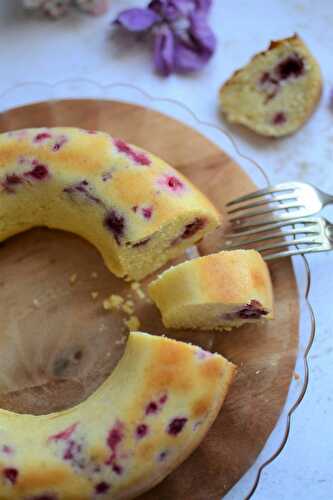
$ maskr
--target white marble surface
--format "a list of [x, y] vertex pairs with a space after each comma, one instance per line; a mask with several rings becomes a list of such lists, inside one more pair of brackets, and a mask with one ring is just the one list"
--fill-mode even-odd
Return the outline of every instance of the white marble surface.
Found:
[[[113, 0], [111, 12], [102, 18], [94, 19], [74, 14], [69, 18], [56, 22], [33, 18], [22, 14], [18, 0], [0, 0], [0, 93], [23, 81], [43, 81], [52, 83], [71, 78], [88, 78], [104, 84], [116, 81], [136, 83], [154, 95], [175, 98], [185, 103], [202, 118], [213, 123], [221, 123], [217, 111], [217, 91], [220, 84], [233, 70], [247, 61], [253, 53], [263, 49], [270, 39], [285, 37], [296, 31], [304, 37], [321, 64], [324, 80], [324, 94], [314, 117], [299, 133], [287, 139], [276, 141], [257, 138], [234, 127], [232, 132], [242, 151], [260, 163], [266, 170], [273, 182], [295, 179], [310, 181], [333, 193], [333, 112], [329, 107], [329, 94], [333, 87], [333, 4], [332, 0], [224, 0], [216, 0], [212, 14], [212, 21], [219, 38], [218, 50], [211, 64], [198, 75], [189, 77], [173, 76], [166, 80], [156, 76], [151, 69], [148, 52], [129, 42], [122, 44], [110, 38], [109, 22], [117, 11], [124, 7], [145, 3], [139, 0]], [[310, 384], [303, 402], [294, 415], [289, 440], [284, 450], [277, 460], [265, 470], [255, 497], [260, 500], [273, 499], [329, 499], [333, 497], [332, 461], [333, 457], [333, 435], [331, 428], [333, 405], [331, 385], [333, 342], [330, 324], [333, 318], [331, 300], [332, 254], [313, 255], [309, 260], [313, 276], [311, 296], [317, 319], [317, 335], [310, 354]], [[0, 100], [0, 109], [9, 106], [10, 102], [5, 97]]]

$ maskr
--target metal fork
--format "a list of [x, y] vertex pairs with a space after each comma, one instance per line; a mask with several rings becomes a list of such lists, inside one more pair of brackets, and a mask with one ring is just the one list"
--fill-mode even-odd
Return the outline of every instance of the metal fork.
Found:
[[[221, 250], [229, 250], [237, 248], [253, 248], [260, 252], [266, 261], [284, 257], [288, 257], [299, 254], [319, 252], [333, 250], [333, 225], [324, 218], [319, 217], [317, 218], [301, 218], [290, 220], [270, 223], [247, 230], [223, 235], [224, 241]], [[273, 242], [277, 239], [282, 241]]]
[[260, 224], [274, 220], [281, 221], [310, 216], [317, 213], [328, 204], [333, 203], [333, 196], [323, 192], [314, 186], [310, 184], [299, 182], [286, 182], [250, 193], [233, 200], [226, 204], [228, 216], [231, 216], [230, 221], [233, 226], [240, 228], [255, 226], [260, 220]]

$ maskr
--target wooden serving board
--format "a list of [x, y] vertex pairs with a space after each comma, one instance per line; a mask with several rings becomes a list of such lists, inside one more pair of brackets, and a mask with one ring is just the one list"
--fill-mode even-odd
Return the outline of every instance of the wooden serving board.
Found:
[[[275, 425], [287, 395], [297, 352], [298, 338], [298, 302], [296, 285], [290, 260], [283, 260], [270, 265], [276, 303], [276, 319], [267, 326], [245, 326], [230, 333], [165, 331], [156, 308], [148, 301], [139, 299], [128, 283], [114, 277], [105, 267], [100, 256], [88, 243], [73, 235], [45, 229], [35, 229], [4, 242], [0, 249], [0, 407], [22, 412], [45, 413], [69, 407], [88, 396], [109, 374], [122, 354], [126, 339], [125, 314], [106, 312], [102, 306], [102, 300], [111, 293], [130, 294], [135, 300], [142, 331], [158, 334], [164, 333], [178, 339], [187, 340], [223, 354], [239, 366], [238, 374], [221, 412], [205, 440], [189, 459], [152, 491], [142, 496], [142, 500], [217, 500], [231, 488], [252, 464]], [[185, 174], [222, 210], [228, 200], [253, 189], [253, 183], [242, 170], [214, 144], [187, 126], [154, 111], [126, 103], [91, 100], [67, 100], [31, 105], [15, 109], [0, 115], [0, 131], [43, 126], [72, 126], [103, 130], [156, 153]], [[221, 233], [217, 232], [200, 246], [200, 253], [218, 250]], [[69, 279], [74, 273], [78, 276], [72, 285]], [[98, 298], [93, 300], [91, 292], [99, 292]]]

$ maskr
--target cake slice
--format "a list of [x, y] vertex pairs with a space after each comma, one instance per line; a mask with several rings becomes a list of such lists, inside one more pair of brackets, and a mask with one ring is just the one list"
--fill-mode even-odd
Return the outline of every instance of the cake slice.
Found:
[[258, 54], [245, 66], [234, 73], [231, 78], [224, 83], [220, 90], [220, 101], [222, 113], [229, 122], [243, 125], [262, 135], [276, 137], [283, 136], [295, 132], [306, 122], [313, 112], [320, 98], [322, 87], [322, 82], [319, 65], [299, 36], [295, 34], [294, 36], [284, 39], [272, 42], [267, 50]]
[[209, 330], [221, 330], [239, 326], [248, 322], [252, 323], [273, 318], [273, 302], [272, 287], [269, 272], [266, 264], [258, 252], [254, 250], [236, 250], [234, 251], [223, 251], [219, 253], [193, 259], [168, 269], [149, 285], [149, 294], [161, 312], [163, 323], [167, 328], [183, 328]]
[[220, 220], [219, 214], [210, 201], [179, 172], [152, 154], [105, 133], [71, 128], [24, 129], [0, 134], [0, 241], [35, 226], [45, 226], [70, 231], [90, 241], [101, 253], [108, 268], [117, 276], [140, 280], [199, 240], [208, 232], [216, 228]]
[[111, 375], [97, 391], [81, 404], [61, 412], [42, 416], [26, 415], [0, 410], [1, 441], [0, 446], [0, 500], [44, 499], [51, 500], [77, 500], [108, 499], [117, 500], [133, 498], [156, 485], [189, 456], [200, 443], [214, 421], [226, 396], [235, 372], [235, 366], [220, 355], [204, 351], [199, 347], [163, 337], [133, 331], [129, 337], [124, 355]]

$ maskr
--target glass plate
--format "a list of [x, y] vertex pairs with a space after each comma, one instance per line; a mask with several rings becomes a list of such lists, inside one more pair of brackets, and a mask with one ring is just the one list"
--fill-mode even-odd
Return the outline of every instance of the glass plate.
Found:
[[[107, 85], [101, 85], [93, 81], [80, 79], [63, 81], [52, 84], [40, 82], [25, 82], [17, 85], [7, 90], [0, 95], [0, 112], [19, 106], [36, 102], [69, 98], [91, 98], [117, 100], [145, 106], [170, 116], [189, 125], [210, 139], [233, 158], [247, 173], [260, 188], [269, 185], [269, 179], [263, 168], [253, 160], [242, 154], [234, 139], [228, 132], [217, 126], [201, 120], [189, 108], [173, 99], [167, 99], [149, 95], [146, 91], [135, 86], [118, 82]], [[315, 319], [312, 307], [308, 299], [311, 281], [311, 274], [307, 259], [303, 256], [293, 257], [293, 264], [298, 286], [300, 306], [299, 346], [294, 372], [287, 398], [278, 421], [268, 440], [254, 463], [250, 468], [224, 498], [227, 500], [248, 499], [253, 496], [259, 484], [263, 470], [276, 459], [283, 449], [288, 439], [295, 411], [300, 404], [307, 390], [309, 373], [308, 360], [308, 355], [314, 339], [315, 331]]]

